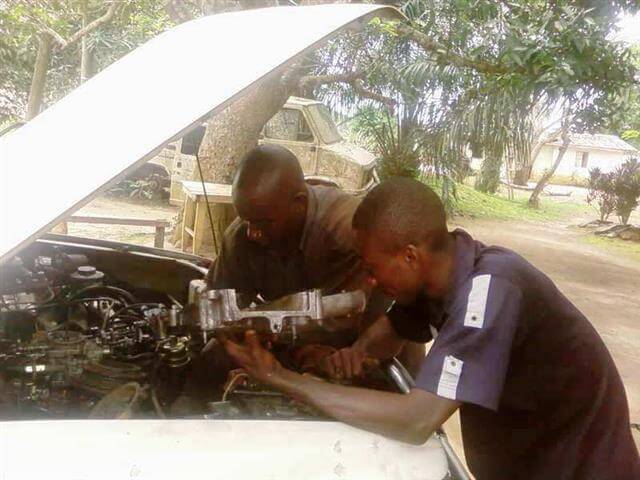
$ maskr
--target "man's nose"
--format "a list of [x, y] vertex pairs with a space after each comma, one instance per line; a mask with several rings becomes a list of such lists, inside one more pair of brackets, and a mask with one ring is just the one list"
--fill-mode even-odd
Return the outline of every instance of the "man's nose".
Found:
[[371, 287], [376, 287], [378, 283], [376, 279], [371, 275], [369, 274], [367, 278], [367, 281]]
[[263, 237], [263, 233], [260, 229], [255, 227], [255, 225], [253, 225], [249, 224], [247, 228], [247, 235], [250, 241], [256, 242], [260, 242], [261, 241]]

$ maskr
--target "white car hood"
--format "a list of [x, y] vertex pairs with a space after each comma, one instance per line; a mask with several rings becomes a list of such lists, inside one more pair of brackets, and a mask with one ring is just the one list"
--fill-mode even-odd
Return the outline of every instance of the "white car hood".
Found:
[[281, 65], [285, 64], [348, 25], [356, 27], [372, 16], [400, 16], [394, 8], [371, 5], [342, 5], [283, 7], [229, 13], [201, 18], [178, 26], [158, 36], [111, 65], [21, 128], [0, 138], [0, 263], [126, 176], [130, 172], [153, 156], [168, 142], [181, 136], [204, 117], [227, 106], [247, 88]]
[[324, 480], [328, 479], [373, 480], [442, 480], [447, 477], [448, 467], [446, 455], [436, 438], [432, 438], [423, 446], [411, 446], [334, 422], [302, 421], [264, 421], [242, 420], [233, 421], [179, 420], [101, 420], [97, 421], [7, 422], [0, 424], [0, 478], [7, 480], [44, 478], [48, 480], [107, 480], [120, 479], [143, 480], [164, 480], [200, 478], [270, 480]]

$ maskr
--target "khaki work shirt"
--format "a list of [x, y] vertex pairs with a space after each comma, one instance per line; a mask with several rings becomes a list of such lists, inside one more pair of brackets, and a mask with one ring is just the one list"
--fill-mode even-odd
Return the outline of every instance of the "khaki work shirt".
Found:
[[252, 299], [259, 295], [266, 300], [273, 300], [288, 294], [311, 289], [321, 289], [326, 295], [342, 290], [362, 287], [365, 279], [360, 260], [355, 248], [355, 237], [351, 225], [352, 217], [361, 200], [336, 188], [320, 185], [307, 185], [308, 201], [306, 221], [299, 247], [283, 255], [247, 239], [247, 223], [238, 218], [226, 229], [221, 251], [210, 270], [208, 277], [209, 287], [218, 289], [232, 288]]

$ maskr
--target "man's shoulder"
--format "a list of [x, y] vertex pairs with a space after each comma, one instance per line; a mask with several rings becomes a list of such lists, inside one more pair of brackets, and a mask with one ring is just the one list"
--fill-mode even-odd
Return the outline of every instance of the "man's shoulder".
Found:
[[331, 206], [340, 205], [348, 205], [353, 206], [354, 210], [359, 205], [361, 198], [352, 195], [337, 187], [325, 185], [309, 185], [309, 187], [316, 199], [319, 209], [328, 210]]
[[330, 246], [342, 246], [349, 249], [353, 248], [354, 242], [352, 227], [352, 219], [361, 199], [345, 192], [338, 188], [320, 185], [310, 186], [317, 203], [312, 222], [313, 235], [319, 240], [324, 242], [329, 241]]
[[498, 246], [487, 246], [482, 248], [473, 269], [472, 277], [487, 275], [501, 279], [520, 289], [529, 284], [545, 278], [544, 274], [519, 254], [507, 248]]

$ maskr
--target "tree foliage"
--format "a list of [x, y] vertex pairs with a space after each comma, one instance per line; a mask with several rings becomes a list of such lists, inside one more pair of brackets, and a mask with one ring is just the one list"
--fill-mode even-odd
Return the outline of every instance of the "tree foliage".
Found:
[[627, 225], [631, 213], [638, 205], [638, 201], [640, 197], [640, 163], [637, 158], [631, 158], [616, 169], [613, 174], [613, 189], [616, 199], [616, 203], [615, 210], [621, 224]]
[[[39, 34], [57, 35], [48, 69], [44, 103], [50, 105], [79, 85], [80, 45], [76, 40], [65, 49], [62, 42], [74, 41], [74, 34], [82, 29], [83, 2], [79, 0], [0, 0], [0, 124], [24, 117], [37, 54]], [[117, 13], [111, 21], [90, 32], [87, 37], [88, 47], [94, 55], [96, 70], [100, 70], [168, 27], [171, 23], [164, 9], [164, 2], [160, 0], [144, 0], [140, 1], [114, 0], [115, 3], [96, 0], [86, 0], [88, 19], [100, 18], [112, 4], [117, 6]]]
[[589, 190], [587, 200], [590, 204], [595, 203], [599, 210], [601, 221], [605, 221], [611, 213], [615, 212], [622, 225], [627, 225], [631, 214], [638, 206], [640, 197], [640, 163], [637, 158], [630, 158], [612, 172], [604, 173], [597, 168], [591, 169], [588, 186]]
[[[637, 11], [637, 3], [626, 0], [597, 1], [487, 0], [409, 0], [397, 3], [409, 20], [398, 24], [380, 22], [360, 36], [336, 42], [321, 54], [322, 68], [363, 70], [366, 89], [376, 95], [393, 99], [401, 118], [406, 115], [412, 130], [421, 129], [423, 140], [420, 150], [421, 160], [455, 176], [464, 169], [470, 146], [482, 151], [485, 161], [477, 186], [484, 191], [496, 191], [502, 170], [510, 171], [531, 158], [532, 146], [544, 132], [535, 130], [539, 120], [560, 115], [571, 117], [572, 131], [594, 131], [619, 116], [627, 102], [634, 83], [635, 69], [626, 46], [610, 39], [620, 11]], [[359, 96], [345, 85], [330, 84], [315, 92], [341, 110], [350, 112], [376, 101], [375, 95]], [[378, 108], [392, 108], [387, 104], [377, 102]]]

